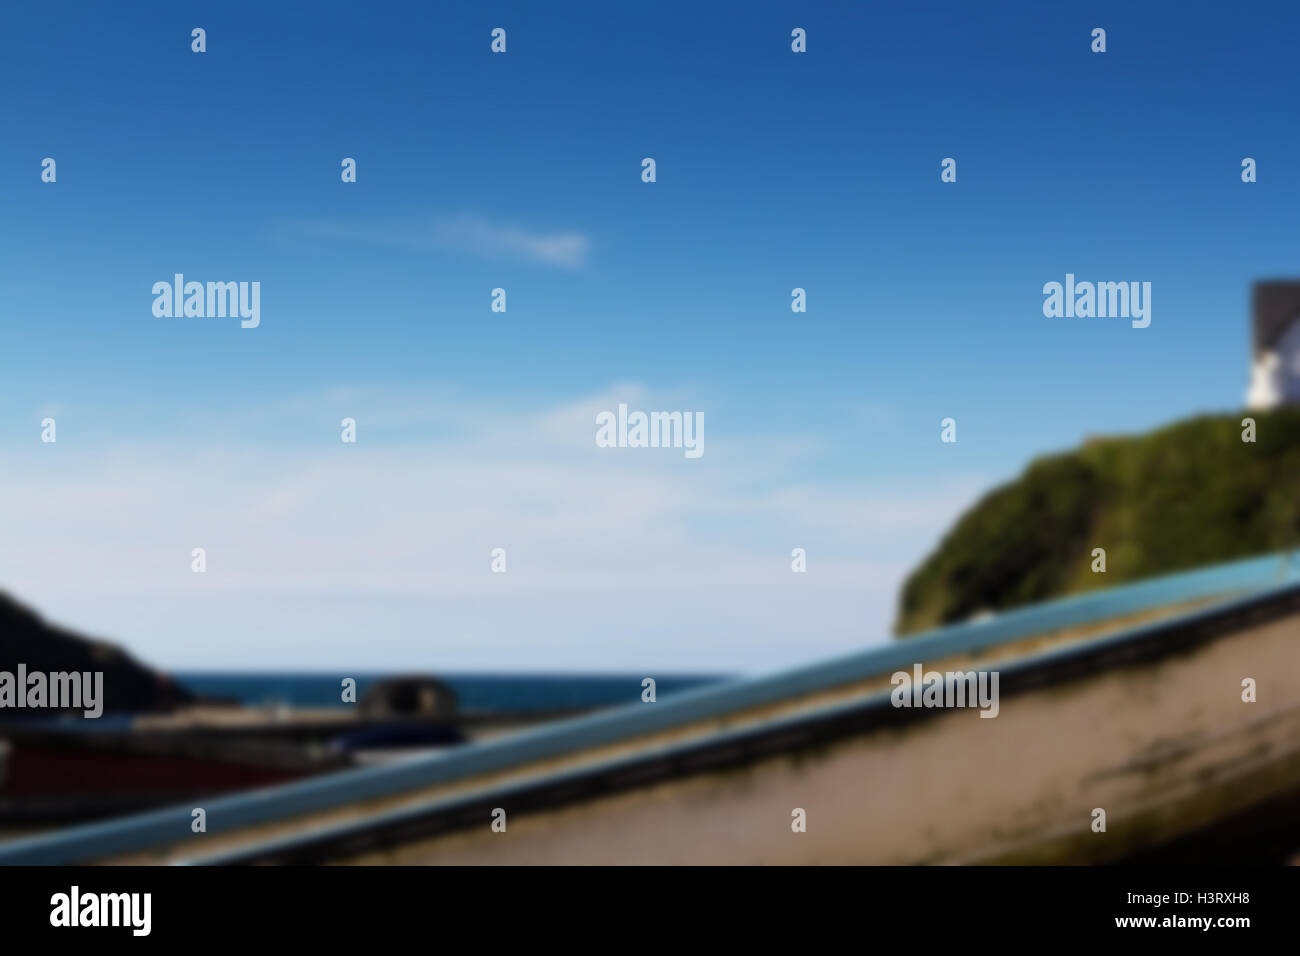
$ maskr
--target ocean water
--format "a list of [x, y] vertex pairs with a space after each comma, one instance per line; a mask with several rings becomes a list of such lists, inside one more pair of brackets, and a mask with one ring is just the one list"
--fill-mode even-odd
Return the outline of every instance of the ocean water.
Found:
[[[638, 702], [642, 691], [643, 674], [624, 675], [437, 674], [457, 694], [461, 711], [512, 713], [558, 709], [584, 709]], [[341, 700], [341, 674], [205, 672], [181, 672], [171, 676], [198, 696], [236, 700], [243, 704], [322, 708], [347, 706]], [[719, 675], [655, 675], [657, 699], [663, 699], [681, 691], [729, 679]], [[400, 675], [354, 673], [359, 697], [374, 680]]]

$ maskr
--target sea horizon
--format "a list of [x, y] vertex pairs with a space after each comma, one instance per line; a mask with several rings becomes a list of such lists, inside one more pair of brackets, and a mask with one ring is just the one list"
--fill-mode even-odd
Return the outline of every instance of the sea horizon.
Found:
[[501, 713], [596, 708], [640, 701], [644, 677], [655, 678], [657, 699], [699, 687], [731, 679], [738, 675], [635, 673], [553, 673], [469, 671], [443, 672], [413, 669], [344, 672], [291, 671], [188, 670], [170, 672], [173, 679], [199, 697], [232, 700], [246, 706], [278, 705], [302, 708], [344, 708], [352, 705], [342, 702], [341, 683], [347, 677], [355, 679], [358, 699], [374, 681], [405, 676], [431, 676], [449, 685], [456, 694], [462, 711]]

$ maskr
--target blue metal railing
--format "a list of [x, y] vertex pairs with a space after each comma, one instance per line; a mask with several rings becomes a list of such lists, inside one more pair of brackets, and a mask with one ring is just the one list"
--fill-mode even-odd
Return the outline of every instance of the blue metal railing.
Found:
[[[1090, 624], [1178, 603], [1267, 594], [1292, 588], [1300, 578], [1300, 568], [1288, 554], [1276, 554], [1168, 576], [1028, 607], [986, 619], [942, 628], [881, 647], [767, 675], [689, 690], [654, 705], [640, 703], [555, 723], [397, 764], [343, 771], [284, 785], [202, 801], [210, 835], [255, 825], [289, 821], [301, 815], [432, 786], [542, 760], [551, 759], [826, 690], [911, 667], [913, 663], [990, 650], [1018, 638]], [[86, 861], [174, 844], [191, 837], [192, 804], [77, 827], [0, 844], [0, 865], [32, 864], [51, 865]]]

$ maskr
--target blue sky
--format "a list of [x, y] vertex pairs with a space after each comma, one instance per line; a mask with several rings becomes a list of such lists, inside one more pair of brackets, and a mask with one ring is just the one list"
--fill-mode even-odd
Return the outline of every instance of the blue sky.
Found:
[[[0, 392], [11, 542], [0, 582], [59, 620], [106, 634], [169, 666], [364, 666], [754, 669], [882, 640], [899, 578], [982, 488], [1093, 432], [1139, 431], [1195, 411], [1239, 408], [1246, 379], [1249, 281], [1299, 273], [1295, 182], [1300, 170], [1292, 41], [1300, 17], [1290, 5], [1106, 4], [652, 4], [294, 5], [172, 4], [5, 9], [0, 15], [3, 143]], [[590, 448], [592, 413], [626, 399], [705, 413], [707, 453], [696, 462]], [[1043, 318], [1041, 286], [1070, 272], [1082, 279], [1151, 281], [1153, 323]], [[261, 281], [262, 324], [152, 316], [150, 286], [178, 272], [192, 279]], [[524, 552], [502, 581], [484, 580], [486, 548], [515, 541]], [[188, 574], [189, 547], [225, 535], [207, 579]], [[339, 448], [338, 420], [357, 417], [360, 443]], [[792, 546], [810, 549], [804, 580], [787, 567]], [[58, 419], [57, 447], [37, 441], [44, 415]], [[942, 417], [958, 419], [957, 445], [937, 441]], [[489, 53], [491, 28], [507, 29], [508, 53]], [[957, 158], [958, 183], [939, 182], [939, 161]], [[342, 157], [358, 160], [358, 183], [339, 182]], [[807, 289], [808, 313], [790, 313], [792, 287]], [[793, 27], [808, 30], [808, 53], [790, 53]], [[1108, 30], [1108, 52], [1089, 52], [1094, 26]], [[1244, 156], [1258, 160], [1259, 182], [1240, 182]], [[58, 182], [39, 181], [44, 156], [58, 160]], [[192, 27], [207, 29], [207, 53], [190, 52]], [[642, 157], [656, 158], [658, 182], [640, 182]], [[508, 290], [508, 313], [488, 310], [496, 286]]]

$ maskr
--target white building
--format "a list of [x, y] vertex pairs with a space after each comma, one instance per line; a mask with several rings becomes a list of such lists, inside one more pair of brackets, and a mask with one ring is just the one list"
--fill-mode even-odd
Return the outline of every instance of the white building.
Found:
[[1253, 341], [1251, 375], [1246, 397], [1248, 407], [1254, 409], [1270, 409], [1285, 403], [1300, 403], [1300, 281], [1268, 281], [1256, 283], [1253, 292]]

